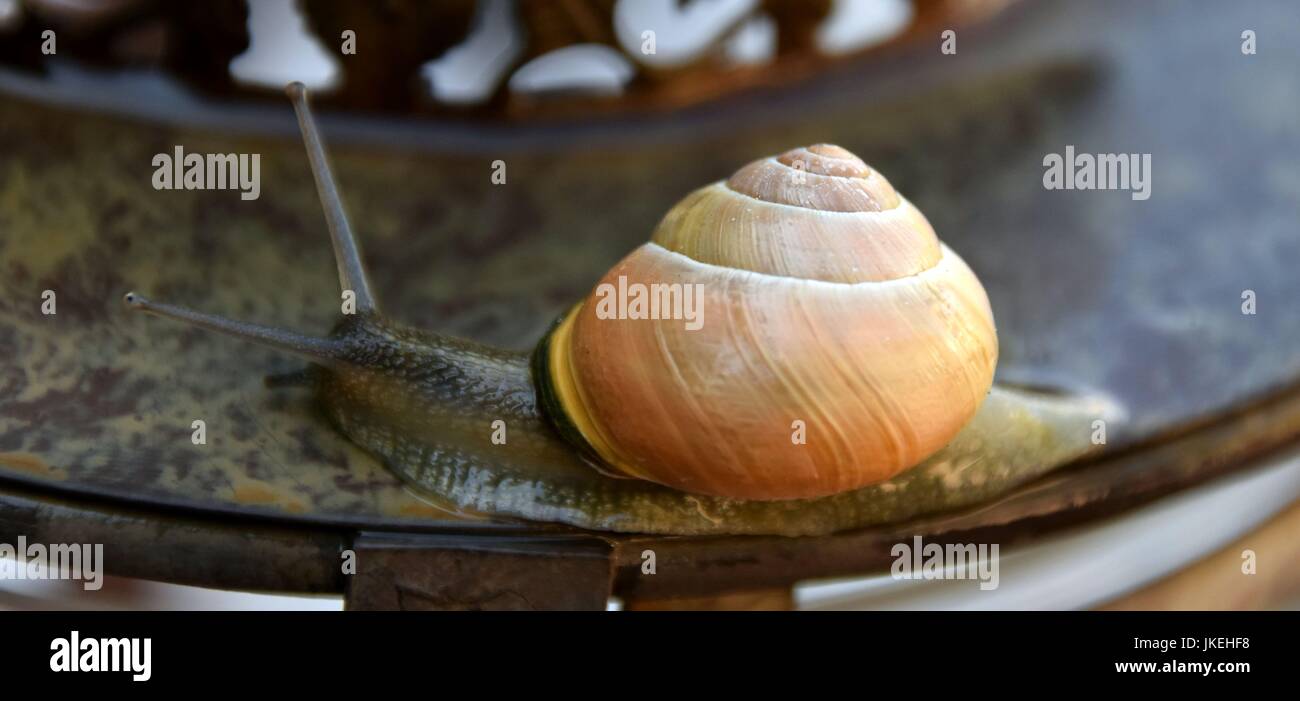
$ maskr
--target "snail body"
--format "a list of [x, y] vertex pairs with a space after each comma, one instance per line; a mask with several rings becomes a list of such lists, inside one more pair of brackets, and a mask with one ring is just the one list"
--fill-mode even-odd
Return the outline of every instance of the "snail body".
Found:
[[[127, 305], [305, 356], [313, 363], [291, 381], [312, 387], [332, 425], [410, 483], [458, 508], [610, 530], [667, 533], [821, 533], [971, 502], [1086, 451], [1085, 433], [1064, 439], [1062, 429], [1098, 412], [991, 387], [998, 341], [986, 294], [966, 264], [938, 240], [925, 218], [879, 175], [845, 150], [823, 144], [752, 163], [726, 181], [697, 190], [668, 213], [649, 241], [614, 267], [602, 280], [700, 286], [705, 322], [692, 330], [679, 319], [603, 319], [591, 296], [564, 315], [529, 356], [394, 324], [378, 312], [300, 83], [290, 86], [337, 257], [341, 286], [355, 293], [357, 308], [324, 339], [218, 317], [128, 294]], [[814, 437], [803, 443], [791, 438], [795, 422], [804, 422]], [[495, 422], [505, 422], [508, 440], [492, 441]]]

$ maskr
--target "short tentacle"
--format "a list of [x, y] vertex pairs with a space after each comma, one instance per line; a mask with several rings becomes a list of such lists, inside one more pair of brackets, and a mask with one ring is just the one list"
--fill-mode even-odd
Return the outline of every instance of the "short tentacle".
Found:
[[150, 300], [134, 292], [128, 292], [123, 299], [129, 307], [159, 316], [173, 319], [272, 348], [292, 353], [322, 363], [330, 364], [342, 361], [344, 349], [342, 343], [334, 339], [309, 336], [290, 331], [252, 323], [239, 321], [201, 312], [184, 307]]

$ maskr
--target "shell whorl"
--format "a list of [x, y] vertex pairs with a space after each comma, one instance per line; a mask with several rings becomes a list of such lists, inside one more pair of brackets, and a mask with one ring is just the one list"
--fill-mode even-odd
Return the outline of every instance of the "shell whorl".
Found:
[[[538, 376], [549, 412], [563, 431], [615, 471], [695, 493], [747, 499], [795, 499], [833, 494], [888, 479], [942, 448], [975, 413], [990, 388], [997, 355], [996, 331], [985, 291], [964, 261], [940, 242], [927, 220], [880, 175], [844, 149], [822, 144], [750, 163], [729, 179], [692, 192], [663, 217], [650, 242], [636, 249], [606, 274], [596, 289], [635, 286], [699, 290], [702, 326], [691, 330], [678, 318], [611, 318], [600, 313], [595, 293], [566, 316], [542, 345]], [[799, 426], [806, 426], [806, 442], [794, 440]]]
[[738, 170], [726, 183], [733, 191], [765, 201], [823, 211], [846, 212], [875, 212], [892, 209], [899, 205], [899, 196], [886, 179], [848, 151], [833, 145], [820, 144], [809, 147], [790, 150], [778, 156], [756, 161]]
[[847, 151], [837, 146], [817, 145], [749, 163], [729, 179], [695, 191], [667, 213], [651, 238], [654, 243], [703, 263], [775, 275], [847, 283], [885, 281], [913, 275], [936, 266], [942, 254], [939, 241], [926, 218], [878, 173]]

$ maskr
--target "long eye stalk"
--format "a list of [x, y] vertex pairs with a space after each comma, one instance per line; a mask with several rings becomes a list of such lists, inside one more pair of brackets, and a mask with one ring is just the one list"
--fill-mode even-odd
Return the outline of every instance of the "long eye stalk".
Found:
[[368, 281], [357, 244], [343, 206], [308, 100], [306, 88], [301, 82], [292, 82], [285, 89], [295, 109], [332, 240], [341, 285], [344, 290], [354, 291], [357, 311], [376, 311], [376, 306]]

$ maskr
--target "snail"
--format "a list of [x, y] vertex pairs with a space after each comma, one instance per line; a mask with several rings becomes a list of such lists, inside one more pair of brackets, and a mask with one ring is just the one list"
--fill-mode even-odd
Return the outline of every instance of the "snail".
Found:
[[[312, 362], [301, 374], [268, 378], [268, 386], [309, 385], [333, 426], [421, 492], [460, 509], [614, 531], [681, 534], [752, 533], [795, 535], [831, 532], [981, 500], [1088, 451], [1085, 424], [1104, 411], [1097, 403], [992, 386], [999, 347], [988, 297], [970, 268], [938, 239], [925, 217], [879, 174], [845, 149], [823, 143], [745, 165], [729, 179], [697, 190], [670, 210], [646, 242], [611, 269], [594, 290], [660, 285], [697, 289], [701, 318], [695, 328], [671, 315], [615, 314], [593, 293], [566, 312], [528, 355], [399, 325], [381, 315], [301, 83], [288, 86], [332, 239], [342, 289], [354, 295], [356, 313], [343, 316], [325, 338], [220, 317], [126, 293], [124, 302], [133, 309], [179, 320], [304, 357]], [[494, 424], [508, 428], [505, 442], [492, 441]]]
[[[592, 297], [574, 307], [544, 342], [536, 373], [549, 413], [572, 441], [591, 448], [599, 463], [626, 474], [689, 492], [742, 499], [788, 499], [826, 496], [879, 482], [915, 465], [945, 445], [974, 414], [992, 384], [998, 348], [993, 318], [984, 288], [962, 260], [939, 241], [923, 214], [894, 191], [887, 180], [845, 149], [822, 144], [755, 161], [726, 180], [694, 191], [669, 211], [650, 238], [607, 273], [600, 285], [698, 285], [706, 324], [695, 330], [670, 320], [603, 319]], [[803, 444], [790, 439], [793, 421], [815, 426], [820, 440]]]

